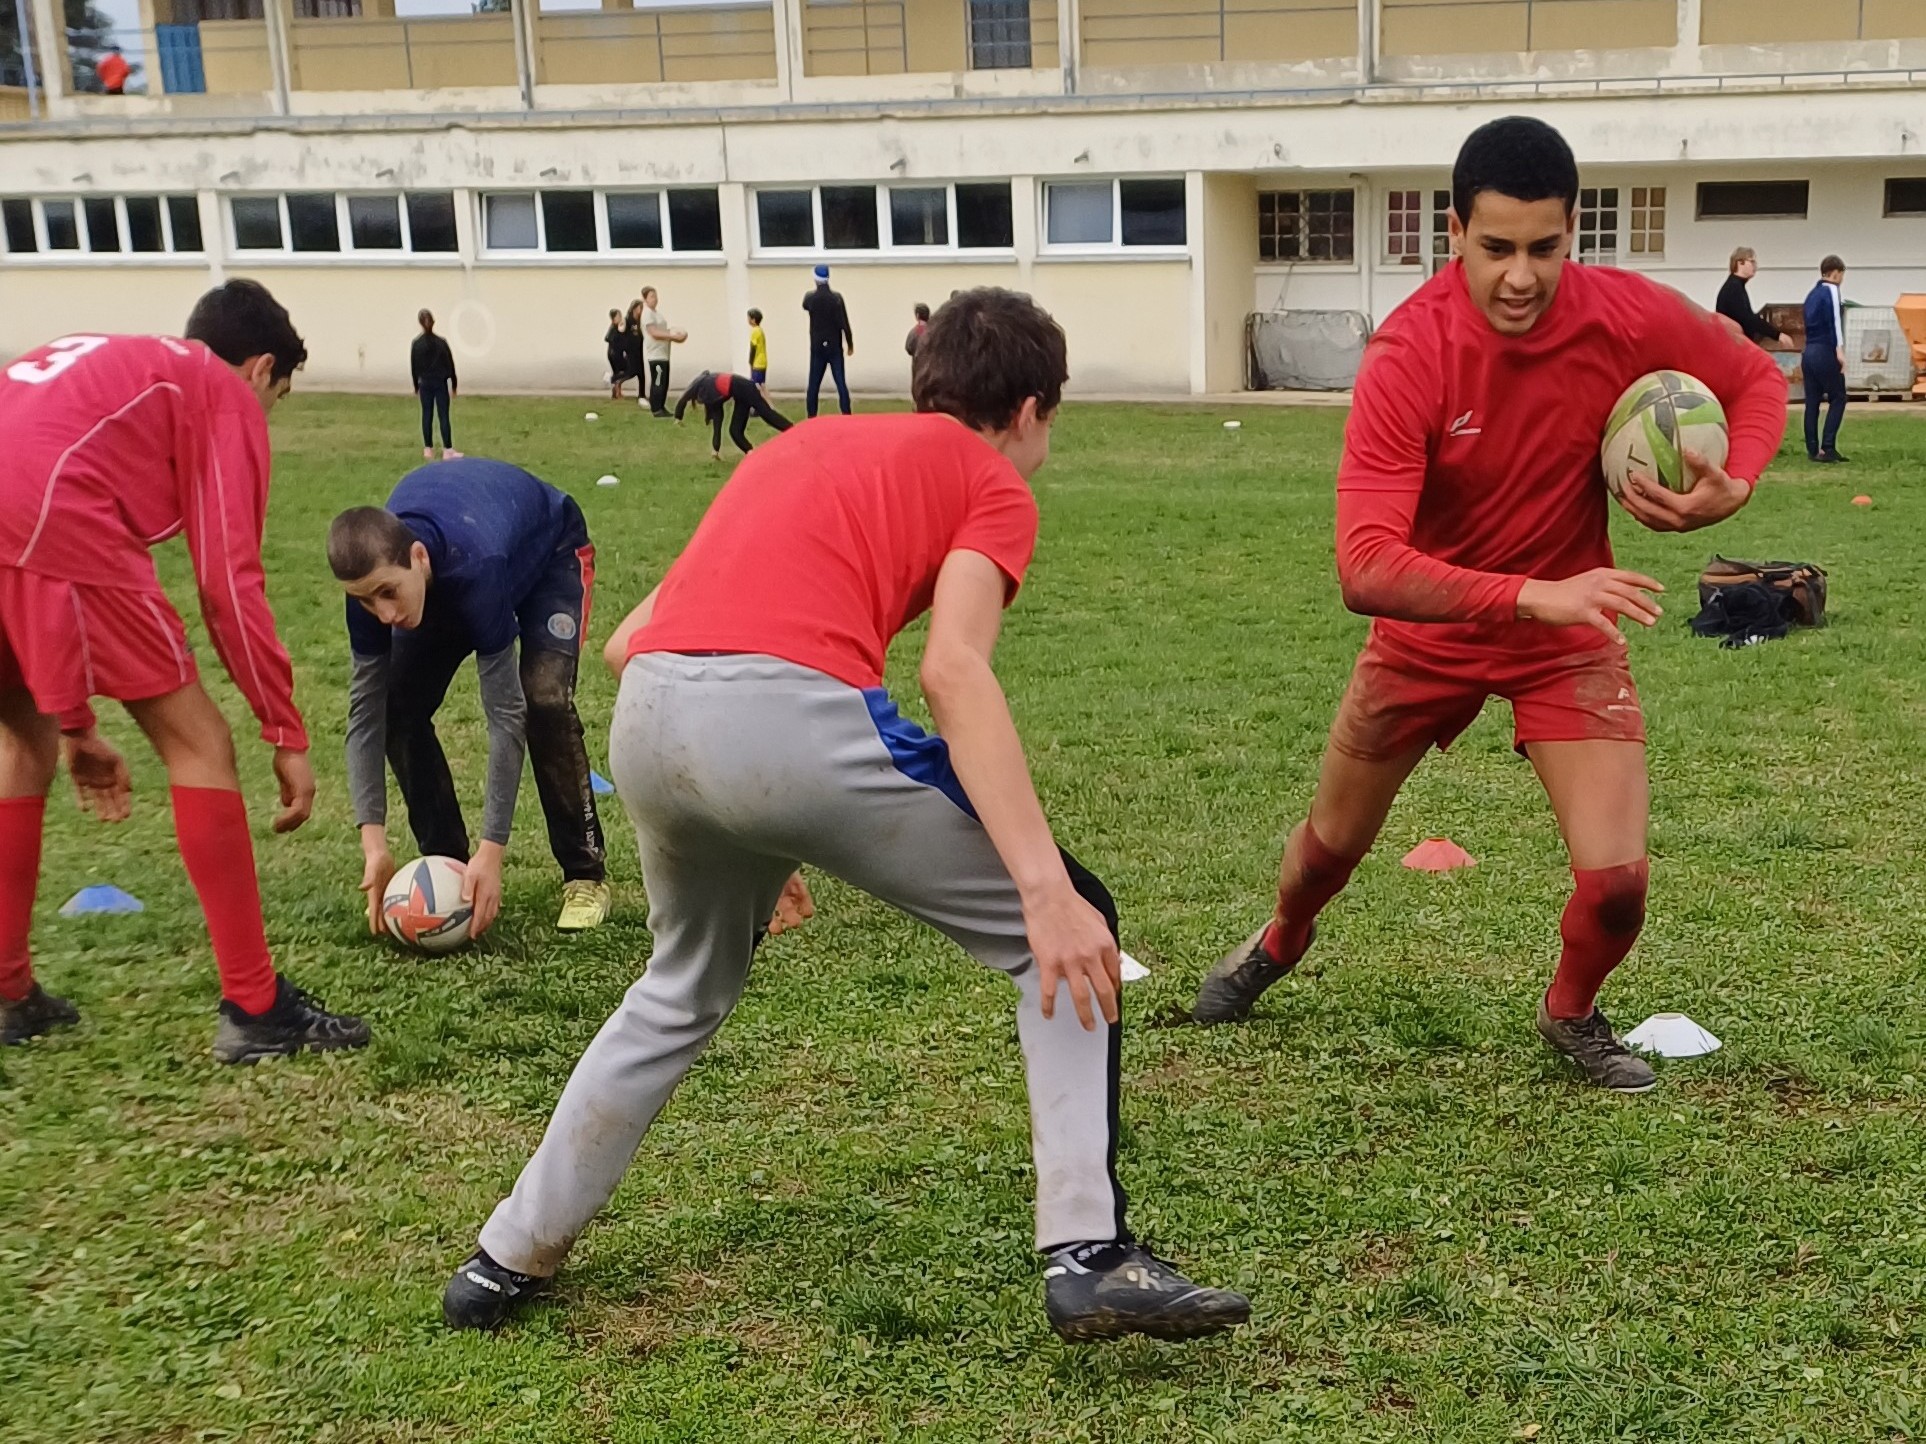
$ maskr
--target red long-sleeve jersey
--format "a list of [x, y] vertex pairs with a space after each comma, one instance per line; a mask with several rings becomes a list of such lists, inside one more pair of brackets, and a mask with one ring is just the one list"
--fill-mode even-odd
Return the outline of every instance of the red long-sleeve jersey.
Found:
[[261, 554], [269, 478], [269, 445], [264, 410], [245, 381], [201, 344], [162, 337], [75, 335], [30, 352], [0, 370], [0, 567], [16, 567], [76, 583], [158, 593], [161, 589], [149, 548], [185, 530], [207, 629], [226, 669], [258, 716], [264, 740], [277, 747], [305, 748], [309, 743], [293, 693], [292, 667], [268, 606]]
[[1633, 379], [1656, 369], [1677, 369], [1704, 381], [1726, 409], [1730, 436], [1729, 473], [1755, 482], [1779, 446], [1786, 420], [1786, 384], [1771, 359], [1676, 292], [1629, 271], [1567, 263], [1551, 307], [1523, 337], [1498, 334], [1471, 300], [1461, 263], [1453, 262], [1392, 313], [1370, 341], [1358, 379], [1338, 476], [1338, 569], [1347, 607], [1375, 617], [1374, 633], [1396, 646], [1427, 655], [1466, 658], [1488, 650], [1543, 652], [1610, 643], [1591, 627], [1558, 628], [1516, 620], [1517, 593], [1527, 579], [1557, 580], [1612, 563], [1606, 490], [1598, 458], [1601, 434], [1614, 403]]

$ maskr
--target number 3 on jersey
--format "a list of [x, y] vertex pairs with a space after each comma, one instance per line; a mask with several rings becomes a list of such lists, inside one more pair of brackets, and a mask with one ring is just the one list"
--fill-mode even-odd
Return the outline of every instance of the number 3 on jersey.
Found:
[[97, 335], [74, 335], [51, 342], [46, 349], [51, 353], [36, 361], [19, 361], [9, 366], [6, 373], [9, 379], [28, 384], [41, 384], [51, 381], [70, 368], [84, 356], [107, 344], [109, 337]]

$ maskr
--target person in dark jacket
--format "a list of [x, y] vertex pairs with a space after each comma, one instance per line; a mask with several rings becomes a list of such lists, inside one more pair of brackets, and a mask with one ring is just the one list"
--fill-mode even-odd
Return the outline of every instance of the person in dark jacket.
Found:
[[905, 351], [912, 359], [916, 356], [921, 340], [929, 325], [931, 314], [929, 305], [918, 302], [913, 309], [914, 324], [905, 339]]
[[[1820, 265], [1821, 278], [1804, 302], [1805, 343], [1802, 360], [1805, 396], [1804, 433], [1809, 460], [1823, 463], [1844, 463], [1847, 459], [1836, 450], [1836, 441], [1847, 402], [1845, 374], [1844, 322], [1841, 295], [1845, 266], [1838, 256], [1827, 256]], [[1824, 431], [1820, 430], [1819, 413], [1822, 400], [1827, 404]]]
[[611, 384], [611, 399], [622, 400], [622, 389], [625, 382], [638, 374], [630, 363], [630, 349], [622, 311], [613, 309], [609, 313], [609, 326], [605, 335], [606, 354]]
[[813, 418], [818, 414], [819, 395], [824, 371], [829, 371], [835, 383], [842, 415], [850, 414], [852, 408], [845, 375], [844, 358], [853, 355], [853, 339], [844, 299], [829, 286], [829, 267], [819, 264], [814, 269], [814, 289], [803, 298], [802, 307], [809, 314], [810, 356], [806, 402], [806, 416]]
[[644, 332], [642, 317], [644, 307], [640, 299], [632, 302], [626, 314], [622, 339], [625, 367], [628, 373], [637, 379], [639, 401], [645, 399]]
[[1748, 294], [1748, 283], [1757, 271], [1756, 254], [1750, 247], [1739, 247], [1733, 251], [1730, 258], [1728, 279], [1721, 288], [1716, 303], [1715, 311], [1734, 322], [1747, 338], [1761, 344], [1776, 342], [1782, 345], [1790, 345], [1790, 338], [1766, 321], [1762, 313], [1753, 307]]
[[438, 414], [441, 434], [441, 454], [444, 459], [461, 457], [461, 453], [452, 448], [450, 412], [451, 400], [458, 390], [458, 378], [452, 351], [445, 339], [435, 333], [433, 313], [424, 307], [417, 315], [421, 331], [411, 348], [411, 369], [414, 390], [420, 401], [424, 459], [434, 459], [433, 422]]
[[674, 411], [674, 418], [679, 425], [690, 404], [702, 405], [712, 431], [712, 453], [719, 460], [725, 402], [733, 402], [733, 413], [730, 422], [730, 438], [744, 454], [752, 450], [746, 431], [749, 416], [753, 414], [778, 432], [787, 431], [792, 424], [768, 403], [759, 385], [752, 378], [736, 374], [704, 371], [697, 376], [678, 401]]

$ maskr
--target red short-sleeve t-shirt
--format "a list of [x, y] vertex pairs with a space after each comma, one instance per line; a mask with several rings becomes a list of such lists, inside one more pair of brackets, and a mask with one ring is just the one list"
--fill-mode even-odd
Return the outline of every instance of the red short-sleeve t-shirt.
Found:
[[793, 428], [745, 457], [712, 504], [689, 544], [665, 577], [650, 620], [631, 641], [630, 655], [650, 651], [763, 653], [818, 670], [860, 689], [880, 686], [888, 645], [901, 630], [929, 608], [938, 571], [951, 551], [970, 550], [986, 556], [1006, 575], [1013, 598], [1033, 555], [1039, 520], [1034, 495], [1010, 461], [977, 434], [946, 414], [891, 414], [819, 418]]

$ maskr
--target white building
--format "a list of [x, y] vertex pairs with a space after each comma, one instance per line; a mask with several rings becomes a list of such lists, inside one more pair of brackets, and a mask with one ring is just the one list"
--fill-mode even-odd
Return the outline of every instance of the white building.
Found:
[[61, 34], [56, 0], [27, 0], [35, 20], [33, 88], [0, 89], [0, 352], [76, 329], [177, 329], [198, 292], [227, 275], [258, 276], [288, 303], [310, 344], [307, 385], [404, 390], [416, 309], [436, 311], [470, 388], [593, 389], [602, 381], [605, 316], [653, 283], [669, 321], [691, 333], [676, 369], [746, 368], [746, 308], [767, 312], [774, 385], [799, 386], [805, 361], [800, 301], [814, 263], [830, 263], [858, 334], [850, 380], [861, 390], [903, 391], [911, 306], [981, 282], [1031, 290], [1066, 325], [1077, 389], [1159, 395], [1242, 387], [1247, 316], [1277, 307], [1389, 312], [1441, 258], [1449, 164], [1468, 130], [1498, 114], [1532, 112], [1567, 134], [1585, 170], [1580, 253], [1649, 271], [1710, 304], [1736, 244], [1760, 253], [1754, 301], [1798, 301], [1829, 250], [1848, 260], [1848, 297], [1876, 305], [1926, 286], [1926, 0], [635, 0], [519, 0], [490, 13], [411, 14], [443, 0], [137, 0], [139, 23], [112, 37], [137, 67], [127, 95], [88, 94], [104, 37]]

